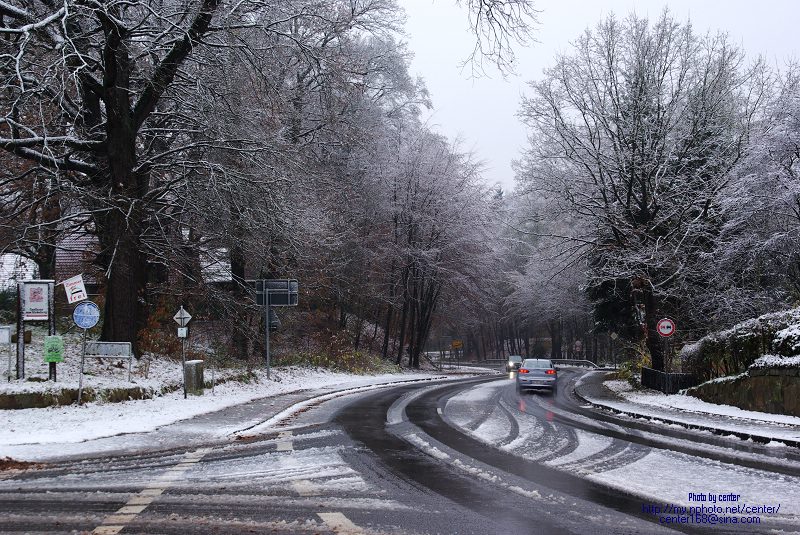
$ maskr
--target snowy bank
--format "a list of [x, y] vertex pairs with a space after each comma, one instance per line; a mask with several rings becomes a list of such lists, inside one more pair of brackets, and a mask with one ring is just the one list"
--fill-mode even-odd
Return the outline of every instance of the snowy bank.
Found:
[[[122, 434], [150, 432], [162, 426], [257, 399], [295, 392], [307, 391], [312, 393], [322, 388], [336, 385], [345, 388], [393, 383], [414, 380], [447, 379], [443, 374], [416, 372], [363, 376], [305, 368], [273, 369], [272, 380], [266, 380], [265, 371], [257, 370], [251, 383], [229, 382], [216, 387], [213, 394], [208, 390], [204, 396], [194, 396], [184, 400], [182, 390], [147, 400], [136, 400], [119, 403], [91, 403], [81, 406], [73, 405], [57, 407], [0, 411], [0, 427], [6, 431], [0, 435], [0, 445], [63, 443], [73, 443]], [[4, 454], [0, 446], [0, 458]]]

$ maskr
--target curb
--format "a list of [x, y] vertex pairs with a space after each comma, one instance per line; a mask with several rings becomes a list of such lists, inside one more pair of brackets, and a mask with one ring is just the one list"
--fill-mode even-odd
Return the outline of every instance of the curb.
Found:
[[780, 442], [788, 446], [800, 449], [800, 440], [784, 439], [726, 429], [722, 429], [698, 424], [693, 424], [660, 416], [648, 415], [630, 411], [621, 410], [587, 398], [579, 392], [578, 387], [572, 390], [577, 397], [594, 408], [634, 418], [647, 420], [652, 422], [656, 421], [668, 424], [681, 426], [687, 429], [704, 431], [721, 436], [735, 436], [740, 439], [766, 444], [773, 441]]
[[262, 421], [237, 430], [229, 434], [229, 436], [244, 436], [243, 434], [256, 428], [273, 426], [270, 432], [278, 430], [284, 422], [300, 412], [329, 400], [344, 396], [401, 385], [430, 382], [447, 381], [447, 375], [420, 379], [408, 379], [370, 385], [348, 387], [304, 398], [289, 405]]

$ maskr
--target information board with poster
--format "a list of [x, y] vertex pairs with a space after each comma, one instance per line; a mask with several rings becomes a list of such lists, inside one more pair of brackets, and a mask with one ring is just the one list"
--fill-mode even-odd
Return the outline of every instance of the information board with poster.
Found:
[[23, 321], [46, 321], [49, 317], [49, 282], [31, 282], [25, 281], [23, 285]]

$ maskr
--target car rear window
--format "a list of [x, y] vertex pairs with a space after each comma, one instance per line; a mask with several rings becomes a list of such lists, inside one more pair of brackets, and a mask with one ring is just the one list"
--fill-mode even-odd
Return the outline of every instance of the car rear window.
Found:
[[523, 367], [528, 368], [540, 369], [543, 368], [553, 368], [552, 364], [550, 360], [542, 359], [530, 359], [523, 362]]

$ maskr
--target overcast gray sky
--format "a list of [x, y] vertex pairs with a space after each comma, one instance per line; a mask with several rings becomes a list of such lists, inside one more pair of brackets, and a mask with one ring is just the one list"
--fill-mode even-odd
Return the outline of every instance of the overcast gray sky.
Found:
[[514, 184], [511, 160], [518, 157], [526, 142], [525, 131], [515, 116], [527, 81], [539, 78], [543, 69], [551, 65], [556, 54], [568, 51], [570, 42], [584, 30], [612, 12], [622, 17], [633, 11], [642, 16], [657, 17], [666, 5], [680, 21], [690, 18], [697, 33], [725, 31], [752, 56], [761, 54], [774, 63], [782, 65], [791, 58], [799, 58], [797, 30], [800, 17], [800, 3], [796, 0], [654, 0], [646, 1], [624, 0], [540, 0], [536, 6], [541, 10], [536, 43], [516, 50], [519, 66], [517, 74], [504, 80], [497, 71], [487, 67], [488, 77], [473, 79], [469, 68], [461, 69], [460, 64], [470, 55], [475, 37], [469, 33], [466, 8], [457, 6], [453, 0], [400, 0], [408, 15], [406, 27], [410, 48], [415, 55], [410, 72], [425, 78], [435, 108], [428, 121], [435, 129], [453, 139], [460, 136], [465, 150], [472, 150], [486, 163], [485, 178], [490, 183], [499, 182], [510, 191]]

